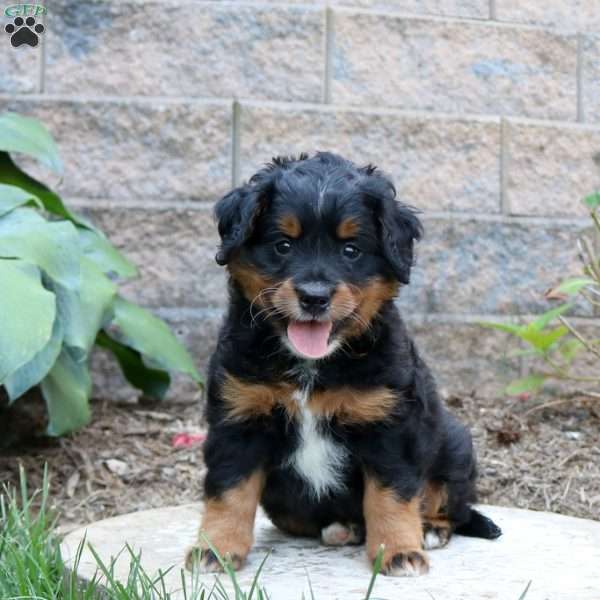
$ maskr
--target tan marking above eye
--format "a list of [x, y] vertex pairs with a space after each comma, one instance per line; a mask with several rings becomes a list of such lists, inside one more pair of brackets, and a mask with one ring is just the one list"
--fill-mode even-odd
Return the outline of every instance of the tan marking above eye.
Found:
[[353, 218], [347, 218], [340, 222], [337, 227], [336, 232], [338, 238], [343, 239], [351, 239], [355, 237], [358, 233], [360, 228], [358, 222]]
[[278, 226], [281, 232], [289, 237], [294, 239], [299, 238], [302, 233], [302, 228], [300, 222], [296, 216], [292, 214], [286, 214], [281, 217], [278, 222]]

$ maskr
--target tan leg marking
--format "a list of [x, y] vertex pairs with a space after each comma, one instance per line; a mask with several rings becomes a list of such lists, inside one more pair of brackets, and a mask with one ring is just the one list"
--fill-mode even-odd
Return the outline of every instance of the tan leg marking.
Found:
[[221, 571], [222, 569], [203, 537], [206, 537], [222, 557], [228, 557], [236, 570], [242, 566], [253, 542], [253, 533], [256, 511], [264, 483], [264, 473], [256, 472], [236, 487], [225, 492], [219, 498], [206, 500], [198, 540], [195, 546], [189, 549], [186, 556], [186, 567], [190, 570], [195, 563], [201, 572]]
[[422, 549], [423, 537], [420, 507], [421, 499], [417, 496], [408, 502], [399, 498], [393, 490], [383, 487], [369, 475], [365, 479], [364, 512], [366, 525], [367, 556], [372, 562], [376, 558], [380, 545], [384, 545], [382, 573], [387, 575], [404, 576], [414, 576], [426, 573], [429, 568], [428, 560]]

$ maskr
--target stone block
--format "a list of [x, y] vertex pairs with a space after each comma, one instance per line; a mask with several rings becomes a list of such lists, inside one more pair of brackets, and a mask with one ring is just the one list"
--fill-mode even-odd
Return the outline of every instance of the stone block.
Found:
[[353, 7], [379, 11], [429, 15], [440, 15], [458, 17], [486, 19], [489, 17], [489, 0], [276, 0], [286, 4], [306, 4], [324, 6], [330, 6]]
[[527, 116], [550, 119], [576, 120], [577, 106], [576, 92], [577, 43], [576, 36], [523, 27], [514, 27], [488, 22], [459, 22], [451, 20], [408, 18], [338, 10], [334, 16], [335, 41], [333, 48], [331, 94], [333, 103], [375, 106], [395, 106], [403, 108], [438, 111]]
[[[583, 116], [584, 120], [589, 122], [600, 123], [600, 34], [592, 36], [587, 36], [583, 37], [582, 45], [581, 90], [582, 95], [581, 100]], [[600, 20], [600, 10], [597, 13]]]
[[563, 30], [600, 32], [600, 13], [596, 0], [552, 0], [552, 2], [525, 2], [521, 0], [496, 0], [495, 5], [496, 18], [501, 21], [524, 23], [538, 25], [549, 26]]
[[240, 5], [225, 3], [178, 1], [144, 2], [91, 1], [83, 4], [75, 0], [56, 1], [51, 17], [47, 59], [47, 90], [53, 93], [73, 93], [157, 96], [250, 97], [319, 102], [322, 98], [324, 63], [324, 13], [319, 7]]
[[[520, 376], [519, 360], [508, 356], [519, 346], [506, 334], [495, 330], [483, 328], [480, 324], [466, 321], [448, 321], [441, 317], [421, 315], [411, 315], [411, 309], [400, 302], [402, 313], [406, 315], [407, 328], [413, 335], [418, 348], [434, 375], [441, 391], [452, 394], [462, 394], [492, 397], [502, 396], [504, 387]], [[487, 320], [495, 320], [491, 316]]]
[[587, 215], [587, 210], [581, 202], [584, 197], [600, 189], [600, 128], [576, 125], [557, 125], [514, 121], [507, 124], [507, 160], [505, 164], [506, 174], [506, 198], [511, 214], [578, 217]]
[[40, 83], [41, 53], [41, 45], [35, 48], [25, 45], [15, 48], [10, 44], [9, 37], [4, 31], [5, 25], [11, 21], [6, 17], [2, 17], [0, 21], [0, 93], [32, 93], [38, 91]]
[[336, 152], [361, 164], [374, 163], [393, 177], [400, 199], [423, 210], [454, 211], [500, 212], [499, 158], [500, 134], [498, 119], [430, 118], [426, 115], [323, 108], [248, 105], [244, 104], [241, 109], [240, 148], [242, 178], [247, 179], [262, 165], [276, 155], [324, 150]]
[[[57, 142], [65, 167], [64, 177], [57, 191], [67, 198], [74, 197], [93, 199], [142, 199], [149, 202], [153, 200], [200, 200], [213, 201], [224, 193], [231, 184], [231, 143], [232, 109], [229, 102], [116, 101], [11, 100], [4, 103], [6, 107], [40, 119], [48, 128]], [[48, 181], [47, 173], [36, 172], [44, 181]]]
[[[581, 266], [577, 256], [577, 239], [584, 229], [576, 224], [554, 223], [537, 223], [533, 221], [501, 219], [456, 219], [426, 218], [425, 223], [425, 237], [417, 248], [416, 266], [413, 270], [410, 285], [400, 291], [400, 306], [407, 317], [411, 312], [428, 313], [446, 313], [466, 315], [520, 315], [541, 313], [556, 305], [544, 299], [544, 292], [569, 276], [581, 275]], [[587, 306], [582, 305], [577, 308], [577, 314], [587, 315], [591, 312]]]
[[166, 209], [162, 210], [120, 209], [115, 207], [108, 209], [91, 209], [83, 212], [109, 236], [112, 242], [138, 267], [139, 277], [121, 285], [122, 292], [128, 297], [144, 305], [152, 307], [224, 308], [227, 295], [225, 269], [217, 265], [214, 258], [219, 240], [210, 210], [186, 210]]

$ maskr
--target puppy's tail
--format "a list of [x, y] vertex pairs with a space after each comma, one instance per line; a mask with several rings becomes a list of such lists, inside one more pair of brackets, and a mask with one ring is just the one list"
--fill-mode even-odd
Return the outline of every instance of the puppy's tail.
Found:
[[502, 535], [502, 531], [493, 521], [476, 510], [471, 508], [468, 521], [457, 527], [455, 531], [457, 534], [469, 537], [475, 537], [487, 539], [496, 539]]

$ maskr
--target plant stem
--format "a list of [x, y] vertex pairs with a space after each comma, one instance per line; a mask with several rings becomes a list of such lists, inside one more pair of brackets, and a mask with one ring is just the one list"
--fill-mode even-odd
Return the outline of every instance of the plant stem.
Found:
[[563, 317], [559, 316], [560, 321], [585, 347], [588, 351], [597, 356], [600, 357], [600, 351], [592, 346], [567, 320]]

